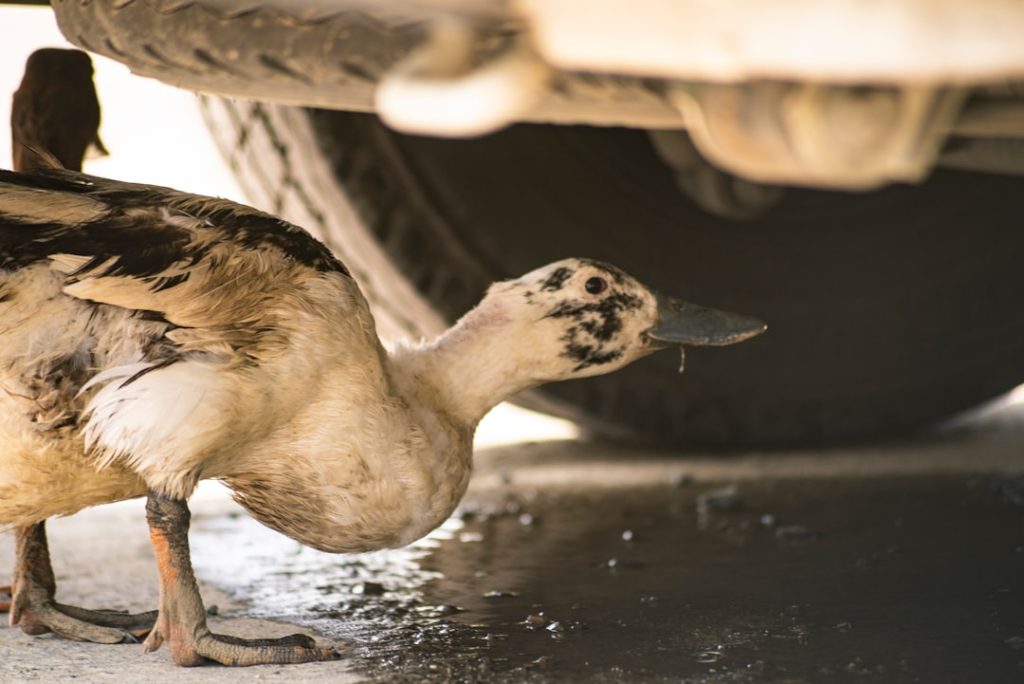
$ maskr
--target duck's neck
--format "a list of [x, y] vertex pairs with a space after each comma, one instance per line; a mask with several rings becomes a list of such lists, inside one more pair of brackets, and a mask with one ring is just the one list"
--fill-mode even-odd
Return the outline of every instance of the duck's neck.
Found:
[[463, 428], [473, 429], [483, 416], [497, 404], [514, 394], [538, 383], [524, 371], [524, 352], [499, 307], [478, 307], [466, 315], [454, 326], [433, 341], [419, 346], [401, 348], [392, 354], [392, 362], [400, 391]]

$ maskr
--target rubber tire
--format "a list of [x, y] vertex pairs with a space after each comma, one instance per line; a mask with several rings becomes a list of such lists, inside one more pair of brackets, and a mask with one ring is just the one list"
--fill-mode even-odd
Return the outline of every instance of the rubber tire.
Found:
[[[733, 348], [688, 350], [685, 375], [675, 373], [679, 358], [665, 352], [608, 377], [549, 385], [544, 392], [584, 413], [573, 415], [596, 432], [666, 444], [720, 448], [825, 445], [898, 434], [927, 426], [1008, 391], [1024, 380], [1024, 312], [1021, 274], [1024, 263], [1024, 184], [1019, 178], [939, 171], [926, 183], [858, 194], [791, 189], [771, 213], [752, 223], [731, 222], [702, 213], [679, 191], [643, 131], [524, 125], [482, 139], [457, 141], [403, 136], [384, 128], [373, 116], [317, 110], [309, 112], [323, 152], [333, 159], [336, 181], [359, 199], [360, 214], [390, 248], [390, 255], [436, 307], [452, 320], [471, 306], [488, 283], [566, 256], [587, 256], [614, 262], [656, 288], [697, 302], [761, 316], [770, 323], [768, 334]], [[376, 162], [373, 174], [349, 164], [355, 154]], [[405, 238], [389, 241], [388, 234], [400, 229]]]
[[424, 35], [423, 22], [415, 17], [320, 6], [306, 7], [302, 2], [280, 7], [243, 3], [232, 9], [229, 3], [182, 2], [174, 0], [125, 0], [116, 3], [97, 0], [52, 0], [60, 30], [69, 41], [86, 50], [123, 62], [135, 73], [194, 90], [252, 98], [272, 96], [280, 101], [329, 106], [340, 100], [365, 111], [371, 108], [373, 88], [383, 73], [412, 48]]
[[[75, 45], [126, 64], [134, 73], [193, 90], [267, 102], [358, 111], [373, 111], [376, 85], [393, 67], [423, 43], [434, 20], [459, 16], [471, 23], [480, 49], [487, 53], [523, 28], [511, 4], [496, 3], [485, 12], [474, 11], [472, 4], [363, 3], [359, 4], [269, 0], [240, 3], [223, 0], [120, 0], [114, 3], [97, 0], [52, 0], [60, 31]], [[579, 73], [557, 69], [551, 86], [524, 116], [533, 121], [570, 121], [627, 122], [636, 120], [678, 122], [678, 111], [659, 80], [619, 74]]]

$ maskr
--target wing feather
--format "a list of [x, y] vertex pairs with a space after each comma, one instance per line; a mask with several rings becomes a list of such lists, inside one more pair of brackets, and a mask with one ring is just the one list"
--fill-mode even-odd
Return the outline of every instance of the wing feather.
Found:
[[168, 321], [181, 326], [228, 324], [233, 316], [252, 317], [245, 314], [246, 303], [287, 281], [324, 272], [349, 276], [348, 270], [324, 245], [298, 227], [257, 210], [222, 199], [193, 195], [155, 186], [125, 183], [63, 170], [47, 170], [24, 175], [0, 170], [0, 268], [11, 270], [47, 259], [55, 269], [67, 274], [65, 292], [73, 297], [131, 309], [160, 312]]

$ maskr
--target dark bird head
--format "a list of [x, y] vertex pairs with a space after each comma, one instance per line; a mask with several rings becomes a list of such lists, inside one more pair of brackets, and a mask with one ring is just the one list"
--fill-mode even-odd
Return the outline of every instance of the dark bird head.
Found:
[[22, 81], [12, 100], [11, 119], [14, 169], [21, 171], [52, 167], [54, 158], [66, 169], [80, 170], [87, 150], [92, 146], [103, 155], [107, 153], [99, 137], [100, 107], [93, 81], [93, 66], [90, 57], [80, 50], [45, 48], [33, 52], [27, 60]]

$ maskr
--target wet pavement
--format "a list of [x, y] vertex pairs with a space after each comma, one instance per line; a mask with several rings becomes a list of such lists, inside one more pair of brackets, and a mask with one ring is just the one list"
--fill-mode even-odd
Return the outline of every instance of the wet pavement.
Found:
[[[349, 645], [358, 669], [387, 681], [727, 681], [1024, 682], [1024, 475], [944, 475], [805, 481], [745, 482], [722, 495], [717, 483], [691, 483], [595, 492], [535, 492], [527, 499], [511, 491], [504, 500], [469, 500], [458, 519], [417, 549], [364, 556], [340, 565], [337, 558], [306, 550], [242, 517], [211, 521], [197, 534], [196, 563], [204, 577], [258, 603], [255, 613], [295, 620]], [[226, 550], [233, 560], [226, 564], [216, 558]]]
[[[525, 445], [483, 452], [470, 493], [456, 516], [431, 536], [407, 549], [346, 557], [315, 552], [257, 524], [214, 492], [196, 500], [192, 540], [194, 562], [208, 602], [220, 605], [214, 628], [226, 632], [292, 631], [260, 618], [301, 626], [338, 645], [346, 657], [340, 662], [246, 670], [246, 678], [290, 681], [589, 682], [1022, 682], [1024, 672], [1024, 411], [999, 423], [900, 444], [818, 453], [711, 458], [667, 456], [584, 442]], [[142, 609], [156, 600], [139, 502], [98, 509], [51, 525], [61, 595], [72, 601]], [[237, 675], [218, 667], [187, 671], [172, 667], [164, 651], [144, 657], [137, 647], [75, 644], [50, 637], [32, 639], [5, 627], [0, 630], [0, 681], [56, 681], [73, 672], [82, 680], [228, 681]], [[11, 558], [3, 546], [0, 563]]]

